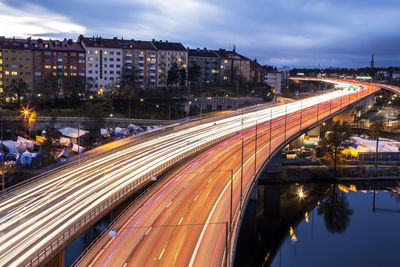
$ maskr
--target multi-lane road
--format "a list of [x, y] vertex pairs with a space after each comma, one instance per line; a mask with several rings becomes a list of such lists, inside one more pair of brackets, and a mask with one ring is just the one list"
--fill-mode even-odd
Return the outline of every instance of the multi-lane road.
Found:
[[[341, 90], [280, 106], [269, 108], [245, 115], [244, 121], [246, 130], [209, 150], [175, 173], [167, 178], [150, 194], [131, 207], [120, 219], [113, 224], [111, 234], [106, 234], [94, 244], [92, 248], [76, 263], [81, 266], [220, 266], [224, 264], [230, 264], [242, 206], [252, 187], [255, 175], [277, 148], [302, 130], [326, 118], [362, 97], [378, 90], [376, 86], [362, 86], [356, 91]], [[243, 121], [239, 115], [230, 122], [232, 128]]]
[[88, 222], [87, 215], [105, 203], [111, 204], [121, 195], [127, 194], [132, 188], [139, 187], [160, 171], [180, 158], [184, 157], [200, 148], [205, 147], [228, 136], [253, 126], [258, 122], [260, 124], [300, 110], [310, 108], [318, 102], [323, 103], [331, 99], [341, 99], [343, 106], [348, 98], [350, 91], [335, 91], [328, 94], [301, 101], [269, 108], [262, 106], [225, 118], [220, 118], [215, 121], [195, 124], [191, 127], [170, 132], [158, 137], [149, 138], [137, 143], [133, 141], [123, 146], [117, 151], [95, 156], [61, 170], [44, 175], [35, 182], [24, 185], [1, 195], [0, 210], [0, 265], [20, 266], [32, 262], [36, 264], [41, 261], [65, 241], [66, 232], [71, 234], [70, 227], [83, 226]]

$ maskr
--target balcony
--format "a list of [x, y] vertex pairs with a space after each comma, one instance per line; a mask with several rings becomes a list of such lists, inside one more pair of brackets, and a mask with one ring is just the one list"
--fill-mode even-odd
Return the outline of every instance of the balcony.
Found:
[[144, 70], [144, 66], [139, 66], [138, 69], [143, 70]]
[[125, 56], [131, 57], [132, 55], [132, 53], [126, 53]]
[[126, 63], [132, 63], [132, 60], [130, 58], [129, 60], [125, 60]]
[[156, 56], [155, 52], [154, 54], [151, 54], [150, 56], [151, 58], [155, 58]]

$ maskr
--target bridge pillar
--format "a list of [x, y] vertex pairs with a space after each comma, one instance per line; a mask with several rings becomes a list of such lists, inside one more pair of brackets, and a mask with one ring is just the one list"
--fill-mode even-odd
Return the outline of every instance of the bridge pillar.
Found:
[[258, 197], [258, 188], [257, 190], [258, 186], [256, 184], [251, 191], [250, 194], [249, 199], [252, 201], [257, 201]]
[[265, 218], [272, 217], [278, 217], [280, 214], [280, 185], [278, 184], [267, 184], [263, 186], [264, 188], [263, 211], [263, 215]]
[[65, 265], [65, 258], [64, 249], [61, 251], [56, 255], [48, 262], [43, 266], [45, 267], [64, 267]]

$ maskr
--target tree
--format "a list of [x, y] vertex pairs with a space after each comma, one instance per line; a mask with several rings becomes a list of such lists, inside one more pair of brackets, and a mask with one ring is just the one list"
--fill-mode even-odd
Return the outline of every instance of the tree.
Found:
[[377, 161], [379, 145], [379, 139], [381, 135], [384, 130], [384, 117], [382, 116], [378, 116], [375, 121], [370, 125], [370, 129], [373, 135], [375, 136], [376, 140], [375, 163], [375, 176], [377, 173]]
[[181, 87], [184, 87], [186, 83], [187, 77], [187, 72], [185, 68], [181, 67], [179, 69], [178, 75], [179, 73], [179, 83]]
[[89, 147], [94, 147], [96, 146], [96, 142], [98, 138], [100, 135], [101, 128], [103, 128], [105, 124], [105, 118], [104, 120], [105, 113], [103, 109], [101, 104], [97, 103], [94, 103], [88, 102], [83, 106], [84, 114], [86, 114], [86, 118], [83, 123], [86, 130], [90, 131], [89, 132], [85, 137], [85, 145]]
[[337, 164], [344, 145], [348, 145], [351, 144], [352, 129], [351, 129], [350, 125], [346, 122], [341, 123], [340, 120], [332, 123], [331, 131], [327, 132], [326, 137], [321, 140], [321, 147], [327, 158], [333, 162], [334, 168], [334, 175], [336, 178], [337, 170]]
[[18, 107], [21, 103], [21, 98], [26, 96], [26, 95], [28, 88], [28, 84], [22, 79], [13, 79], [10, 84], [9, 86], [5, 87], [5, 92], [7, 96], [11, 97], [15, 97], [17, 100]]
[[58, 131], [55, 127], [56, 119], [55, 117], [52, 117], [50, 121], [45, 127], [45, 136], [46, 138], [44, 142], [41, 146], [43, 154], [45, 155], [46, 163], [49, 164], [54, 162], [56, 158], [56, 154], [55, 153], [56, 147], [54, 143], [54, 140], [60, 137], [60, 133]]
[[63, 84], [64, 94], [69, 98], [70, 102], [76, 112], [77, 109], [80, 104], [81, 98], [82, 96], [85, 92], [86, 85], [85, 78], [80, 76], [68, 76], [63, 78]]
[[349, 208], [349, 203], [347, 200], [346, 195], [342, 192], [337, 190], [335, 185], [328, 193], [325, 199], [321, 203], [317, 210], [318, 215], [323, 215], [327, 230], [333, 233], [343, 233], [346, 228], [349, 224], [350, 220], [350, 215], [353, 215], [353, 210]]
[[46, 76], [45, 80], [44, 92], [42, 93], [47, 94], [51, 94], [54, 100], [54, 104], [57, 108], [59, 113], [60, 112], [61, 112], [59, 101], [60, 90], [59, 83], [57, 76], [56, 76], [51, 73], [47, 73]]
[[188, 81], [192, 84], [196, 84], [198, 81], [201, 74], [201, 67], [195, 63], [189, 67], [188, 70]]
[[120, 82], [120, 92], [121, 96], [128, 99], [128, 116], [130, 119], [131, 115], [131, 99], [137, 96], [138, 89], [135, 82], [134, 74], [133, 70], [124, 69]]
[[272, 87], [270, 85], [266, 84], [265, 87], [266, 88], [262, 91], [261, 96], [263, 97], [264, 101], [272, 101], [274, 99], [274, 95]]
[[179, 81], [179, 68], [177, 63], [175, 62], [173, 63], [172, 63], [171, 67], [168, 71], [167, 76], [167, 84], [168, 86], [173, 85], [177, 85], [177, 84]]
[[363, 108], [362, 106], [356, 106], [353, 111], [352, 116], [353, 114], [353, 119], [354, 123], [356, 123], [358, 124], [359, 120], [360, 122], [361, 114], [360, 116], [361, 112], [362, 114]]

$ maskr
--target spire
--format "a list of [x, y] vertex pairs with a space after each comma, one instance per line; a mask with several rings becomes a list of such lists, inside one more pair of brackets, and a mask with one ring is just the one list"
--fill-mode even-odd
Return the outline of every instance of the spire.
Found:
[[371, 61], [370, 65], [371, 69], [374, 68], [374, 54], [372, 53]]

